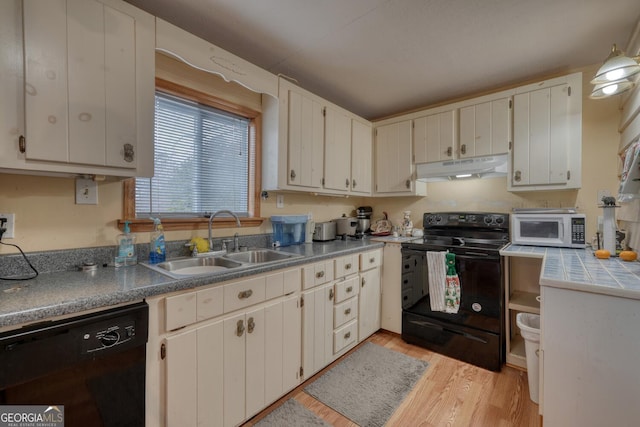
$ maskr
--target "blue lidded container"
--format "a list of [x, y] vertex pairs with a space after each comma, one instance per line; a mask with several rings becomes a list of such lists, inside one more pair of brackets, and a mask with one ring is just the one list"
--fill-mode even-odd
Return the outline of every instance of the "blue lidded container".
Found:
[[289, 246], [304, 243], [305, 239], [305, 230], [308, 217], [307, 215], [282, 215], [278, 216], [271, 216], [274, 238], [273, 236], [274, 243], [278, 246]]

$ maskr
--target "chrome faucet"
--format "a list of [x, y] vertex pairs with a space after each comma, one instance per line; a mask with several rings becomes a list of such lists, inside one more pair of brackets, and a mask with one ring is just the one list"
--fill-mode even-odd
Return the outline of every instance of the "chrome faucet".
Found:
[[209, 250], [213, 250], [212, 227], [212, 222], [215, 217], [220, 214], [227, 214], [235, 218], [236, 220], [237, 227], [241, 227], [241, 223], [239, 217], [233, 212], [229, 210], [219, 210], [210, 215], [208, 223], [208, 236]]

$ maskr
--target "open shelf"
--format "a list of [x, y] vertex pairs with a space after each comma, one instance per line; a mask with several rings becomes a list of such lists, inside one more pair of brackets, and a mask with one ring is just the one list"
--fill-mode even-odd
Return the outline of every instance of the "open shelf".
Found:
[[508, 309], [537, 314], [540, 314], [540, 303], [535, 299], [539, 294], [535, 293], [520, 291], [513, 291], [510, 296]]
[[510, 341], [509, 351], [506, 356], [506, 363], [510, 365], [518, 367], [526, 370], [527, 366], [526, 364], [526, 360], [525, 343], [523, 338], [518, 334], [513, 337]]

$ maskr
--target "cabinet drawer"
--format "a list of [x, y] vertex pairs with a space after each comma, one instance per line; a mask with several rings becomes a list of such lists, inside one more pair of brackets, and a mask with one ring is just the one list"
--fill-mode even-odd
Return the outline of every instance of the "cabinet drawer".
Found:
[[360, 271], [364, 271], [381, 266], [382, 254], [382, 250], [377, 250], [371, 251], [360, 254]]
[[329, 261], [312, 264], [303, 267], [303, 289], [308, 289], [328, 282], [334, 279], [334, 275], [333, 260], [329, 260]]
[[282, 271], [267, 275], [265, 278], [265, 296], [266, 300], [278, 297], [284, 295], [284, 276]]
[[358, 254], [351, 255], [340, 257], [335, 260], [335, 277], [338, 278], [344, 277], [354, 273], [358, 273], [358, 256]]
[[284, 282], [283, 284], [283, 288], [284, 296], [301, 290], [301, 272], [299, 267], [294, 269], [283, 271], [283, 278]]
[[265, 276], [262, 277], [250, 279], [227, 285], [224, 288], [224, 312], [226, 313], [255, 304], [265, 301], [266, 296], [265, 293]]
[[166, 307], [166, 331], [174, 330], [196, 322], [197, 304], [196, 292], [190, 292], [184, 294], [168, 297], [165, 299]]
[[211, 288], [197, 291], [197, 321], [200, 321], [212, 318], [223, 314], [223, 287], [221, 286]]
[[334, 331], [333, 339], [334, 349], [334, 354], [339, 352], [349, 346], [354, 344], [357, 340], [357, 321], [353, 321], [345, 325]]
[[348, 322], [357, 318], [358, 314], [358, 298], [352, 298], [334, 306], [334, 328], [339, 327]]
[[335, 299], [334, 303], [339, 303], [357, 295], [359, 291], [359, 276], [355, 276], [336, 283], [335, 286]]

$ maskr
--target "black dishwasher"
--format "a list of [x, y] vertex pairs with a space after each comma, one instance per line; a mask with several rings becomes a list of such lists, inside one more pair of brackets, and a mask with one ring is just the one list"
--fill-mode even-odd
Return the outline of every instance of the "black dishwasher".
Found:
[[145, 374], [146, 344], [148, 336], [148, 305], [143, 302], [62, 320], [42, 323], [0, 334], [0, 405], [36, 405], [63, 406], [65, 427], [106, 426], [145, 426]]

